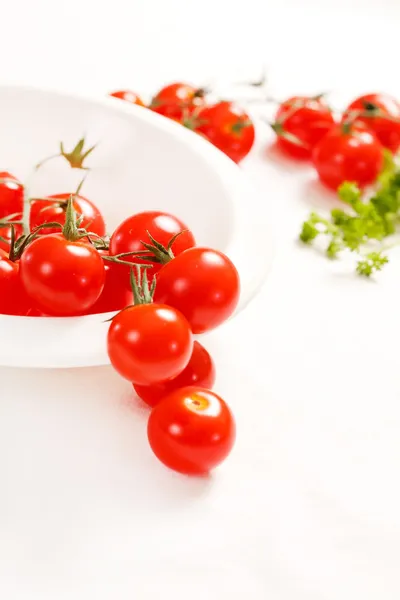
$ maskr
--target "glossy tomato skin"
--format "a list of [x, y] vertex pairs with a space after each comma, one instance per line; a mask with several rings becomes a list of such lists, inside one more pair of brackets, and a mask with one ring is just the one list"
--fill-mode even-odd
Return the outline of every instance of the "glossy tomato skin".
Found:
[[185, 369], [190, 359], [193, 348], [193, 338], [189, 325], [183, 315], [171, 307], [157, 304], [142, 304], [125, 309], [117, 314], [112, 320], [109, 328], [107, 340], [108, 354], [112, 365], [121, 376], [135, 384], [142, 385], [153, 385], [174, 378]]
[[234, 444], [236, 431], [234, 418], [228, 406], [221, 397], [209, 390], [199, 387], [187, 387], [173, 392], [153, 408], [148, 421], [148, 437], [150, 445], [157, 458], [168, 467], [183, 474], [196, 475], [207, 473], [223, 461], [229, 454]]
[[[150, 242], [147, 231], [151, 234], [156, 241], [166, 246], [172, 237], [178, 233], [183, 232], [177, 238], [172, 246], [172, 250], [175, 257], [187, 249], [195, 246], [195, 240], [192, 233], [183, 222], [172, 215], [159, 211], [146, 211], [129, 217], [118, 226], [110, 238], [109, 250], [111, 255], [115, 255], [127, 252], [136, 252], [145, 250], [142, 241], [146, 242]], [[162, 264], [150, 263], [137, 257], [127, 257], [123, 260], [140, 264], [152, 264], [152, 267], [147, 270], [147, 275], [150, 281], [161, 268]], [[130, 289], [129, 267], [125, 268], [120, 268], [124, 273], [125, 284]]]
[[132, 91], [128, 90], [119, 90], [121, 91], [116, 91], [110, 94], [110, 96], [123, 100], [132, 104], [135, 104], [141, 106], [145, 106], [145, 105], [143, 101], [139, 95]]
[[[58, 222], [63, 226], [65, 224], [67, 203], [72, 194], [74, 198], [73, 205], [77, 214], [77, 218], [83, 217], [80, 227], [85, 229], [100, 236], [104, 236], [106, 232], [106, 228], [104, 219], [100, 211], [93, 202], [82, 196], [69, 193], [62, 193], [50, 196], [46, 199], [34, 200], [31, 205], [30, 220], [30, 227], [31, 231], [43, 223]], [[40, 231], [41, 235], [57, 233], [62, 230], [59, 228], [45, 228]]]
[[193, 333], [197, 334], [206, 332], [218, 326], [231, 316], [237, 305], [240, 293], [240, 282], [238, 273], [235, 267], [228, 257], [221, 252], [209, 248], [195, 247], [184, 252], [168, 263], [158, 272], [154, 300], [174, 307], [185, 315], [191, 326]]
[[[374, 93], [361, 96], [354, 100], [347, 108], [343, 118], [345, 121], [349, 117], [349, 113], [355, 111], [360, 111], [371, 114], [371, 116], [361, 116], [356, 119], [356, 123], [362, 123], [373, 132], [382, 145], [395, 154], [400, 146], [400, 103], [391, 95]], [[378, 109], [382, 116], [373, 116], [374, 109]]]
[[[277, 134], [277, 145], [282, 151], [292, 157], [300, 159], [310, 159], [313, 149], [335, 124], [334, 116], [325, 101], [323, 97], [315, 97], [296, 96], [288, 99], [280, 105], [275, 116], [274, 128]], [[284, 137], [286, 133], [298, 139], [303, 145], [298, 145], [288, 137]]]
[[205, 101], [204, 96], [199, 89], [185, 83], [177, 82], [168, 85], [161, 89], [153, 98], [150, 107], [153, 111], [175, 120], [181, 121], [185, 114], [190, 115], [196, 109], [204, 105]]
[[187, 366], [177, 377], [168, 381], [151, 386], [147, 386], [133, 385], [135, 391], [138, 396], [151, 407], [153, 407], [169, 394], [178, 389], [193, 385], [209, 389], [213, 387], [216, 377], [215, 366], [211, 356], [205, 348], [197, 341], [194, 341], [193, 350], [191, 357]]
[[48, 315], [55, 316], [71, 316], [82, 315], [91, 308], [100, 296], [104, 286], [105, 276], [103, 261], [96, 249], [91, 245], [82, 241], [74, 242], [67, 241], [62, 234], [51, 234], [36, 238], [26, 249], [23, 253], [20, 260], [20, 269], [21, 277], [24, 288], [39, 310]]
[[17, 213], [21, 213], [23, 209], [23, 187], [19, 180], [9, 173], [7, 172], [0, 172], [0, 219], [4, 219], [4, 218]]
[[11, 315], [24, 316], [28, 314], [32, 307], [32, 303], [26, 294], [21, 282], [19, 270], [19, 263], [10, 261], [6, 252], [0, 250], [0, 314]]
[[[132, 291], [127, 289], [123, 278], [121, 278], [120, 265], [104, 260], [105, 281], [103, 290], [99, 298], [93, 306], [89, 309], [88, 314], [97, 314], [122, 310], [124, 308], [133, 304], [133, 296]], [[108, 255], [108, 251], [103, 250], [99, 250], [99, 255]]]
[[326, 135], [314, 149], [312, 159], [321, 181], [335, 191], [344, 181], [354, 182], [362, 187], [373, 183], [376, 179], [383, 167], [383, 147], [371, 132], [360, 126], [353, 126], [348, 133], [344, 132], [342, 125], [338, 125]]
[[242, 109], [231, 102], [225, 101], [221, 101], [216, 104], [204, 107], [197, 113], [196, 118], [198, 124], [194, 130], [206, 137], [209, 141], [233, 160], [234, 162], [239, 163], [250, 151], [254, 143], [255, 137], [255, 131], [254, 126], [248, 114]]

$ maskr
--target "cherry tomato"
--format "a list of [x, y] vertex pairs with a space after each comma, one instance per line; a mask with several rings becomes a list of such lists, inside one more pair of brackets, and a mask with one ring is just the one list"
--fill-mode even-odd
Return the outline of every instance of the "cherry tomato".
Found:
[[[359, 111], [365, 116], [361, 116], [356, 119], [356, 123], [362, 123], [372, 131], [383, 146], [395, 154], [400, 146], [400, 103], [394, 98], [385, 94], [367, 94], [356, 99], [347, 107], [344, 117], [344, 121], [351, 117], [351, 113]], [[379, 112], [379, 116], [375, 115]]]
[[195, 131], [202, 134], [214, 145], [231, 158], [234, 162], [239, 163], [250, 151], [253, 145], [255, 137], [255, 131], [254, 126], [247, 113], [242, 109], [231, 102], [226, 101], [222, 101], [216, 104], [202, 108], [196, 115], [196, 120], [198, 124], [195, 127]]
[[351, 181], [363, 186], [373, 183], [383, 167], [383, 147], [373, 134], [360, 125], [354, 126], [347, 126], [342, 124], [334, 127], [320, 142], [314, 149], [312, 159], [321, 181], [329, 187], [335, 190], [345, 181]]
[[316, 144], [322, 139], [335, 123], [333, 115], [323, 97], [313, 97], [297, 96], [288, 99], [280, 105], [276, 114], [275, 121], [272, 126], [277, 136], [277, 145], [283, 151], [293, 157], [301, 159], [307, 159], [311, 157], [312, 151]]
[[0, 172], [0, 219], [4, 219], [4, 218], [17, 213], [21, 213], [23, 209], [23, 186], [14, 176], [7, 172]]
[[[117, 311], [121, 310], [127, 306], [133, 304], [133, 298], [132, 291], [130, 291], [126, 288], [124, 279], [121, 276], [120, 265], [104, 260], [105, 282], [103, 290], [97, 302], [92, 306], [88, 312], [90, 314], [94, 314]], [[108, 255], [108, 251], [103, 250], [99, 250], [100, 255]]]
[[153, 98], [150, 107], [153, 111], [176, 120], [181, 120], [187, 114], [191, 114], [196, 108], [205, 105], [204, 90], [200, 88], [195, 88], [189, 84], [181, 83], [173, 83], [162, 88]]
[[52, 234], [38, 237], [29, 244], [20, 259], [20, 272], [23, 285], [27, 293], [34, 302], [38, 309], [48, 315], [57, 316], [67, 316], [80, 315], [88, 311], [94, 304], [100, 296], [104, 286], [105, 272], [102, 258], [95, 248], [88, 243], [81, 241], [69, 241], [61, 234]]
[[[42, 199], [34, 200], [31, 205], [30, 220], [30, 229], [32, 230], [40, 225], [44, 223], [57, 222], [63, 226], [65, 223], [67, 202], [71, 195], [74, 196], [73, 205], [78, 217], [83, 217], [80, 227], [84, 228], [88, 231], [95, 233], [100, 236], [104, 236], [106, 232], [106, 228], [104, 219], [98, 208], [89, 200], [82, 196], [69, 193], [63, 193], [50, 196], [46, 199]], [[60, 228], [41, 229], [39, 234], [50, 234], [59, 232]]]
[[[147, 211], [132, 216], [128, 218], [119, 225], [111, 236], [109, 245], [110, 255], [114, 256], [121, 253], [130, 252], [137, 252], [145, 249], [141, 241], [150, 242], [147, 232], [151, 234], [156, 241], [166, 246], [172, 237], [178, 233], [184, 231], [177, 238], [172, 246], [172, 250], [175, 256], [187, 249], [195, 245], [195, 240], [193, 235], [184, 223], [175, 217], [165, 212], [153, 211]], [[150, 281], [163, 265], [154, 262], [152, 268], [146, 272]], [[139, 264], [149, 264], [149, 262], [134, 256], [123, 258], [123, 260]], [[129, 274], [130, 268], [121, 266], [121, 271], [125, 271], [125, 281], [126, 285], [130, 290], [130, 283]]]
[[152, 385], [178, 376], [188, 364], [193, 350], [193, 339], [189, 325], [183, 315], [173, 308], [158, 304], [140, 304], [128, 308], [117, 314], [112, 321], [108, 333], [108, 354], [112, 365], [121, 376], [138, 385]]
[[28, 297], [21, 283], [19, 268], [19, 263], [10, 261], [6, 252], [0, 250], [0, 314], [24, 316], [29, 312], [32, 307], [32, 302]]
[[230, 259], [221, 252], [207, 248], [196, 247], [185, 251], [165, 265], [159, 272], [157, 276], [157, 283], [153, 301], [173, 306], [187, 318], [194, 333], [202, 333], [216, 327], [226, 320], [234, 311], [238, 303], [240, 291], [240, 284], [238, 272]]
[[151, 386], [147, 386], [133, 385], [136, 393], [142, 400], [152, 407], [159, 403], [165, 397], [175, 390], [189, 386], [195, 385], [209, 389], [212, 388], [215, 382], [215, 367], [212, 359], [210, 355], [207, 351], [199, 342], [195, 341], [193, 347], [192, 355], [186, 368], [175, 378], [171, 380]]
[[117, 91], [110, 94], [110, 96], [121, 99], [130, 103], [135, 104], [141, 106], [145, 106], [144, 102], [143, 101], [139, 95], [132, 91], [128, 90], [120, 90], [122, 91]]
[[173, 392], [153, 408], [148, 421], [148, 437], [151, 448], [159, 460], [173, 470], [186, 474], [202, 474], [208, 472], [222, 462], [229, 454], [234, 444], [235, 438], [235, 424], [233, 416], [228, 406], [223, 399], [213, 392], [200, 387], [187, 387]]

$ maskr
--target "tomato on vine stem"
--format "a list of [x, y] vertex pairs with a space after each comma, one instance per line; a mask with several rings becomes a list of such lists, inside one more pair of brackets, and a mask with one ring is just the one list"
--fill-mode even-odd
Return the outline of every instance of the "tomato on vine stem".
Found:
[[280, 149], [287, 154], [295, 158], [302, 159], [307, 159], [311, 157], [313, 149], [319, 142], [335, 124], [335, 120], [331, 110], [327, 104], [323, 95], [313, 96], [315, 97], [299, 96], [292, 97], [281, 103], [276, 113], [274, 122], [270, 125], [277, 136], [277, 144]]
[[374, 135], [364, 125], [346, 122], [336, 126], [315, 146], [312, 157], [313, 163], [322, 182], [335, 191], [345, 181], [353, 182], [362, 187], [374, 182], [382, 170], [384, 158], [383, 147]]
[[[149, 234], [163, 246], [167, 246], [171, 239], [175, 238], [171, 246], [171, 250], [175, 256], [195, 245], [195, 239], [192, 233], [182, 221], [168, 213], [160, 211], [146, 211], [131, 216], [124, 220], [115, 230], [110, 238], [109, 251], [111, 256], [129, 253], [144, 252], [146, 248], [143, 243], [149, 240]], [[121, 266], [120, 270], [125, 282], [127, 289], [131, 289], [130, 274], [130, 268]], [[129, 262], [140, 264], [149, 264], [149, 260], [132, 254], [124, 259]], [[163, 265], [159, 262], [151, 262], [152, 268], [147, 276], [151, 281]]]
[[158, 384], [178, 376], [187, 366], [193, 351], [193, 337], [188, 322], [180, 312], [169, 306], [152, 302], [154, 292], [155, 282], [149, 287], [145, 267], [142, 278], [141, 271], [142, 267], [137, 265], [137, 282], [132, 269], [131, 274], [132, 287], [134, 298], [134, 305], [121, 311], [112, 319], [109, 329], [107, 339], [108, 354], [112, 365], [121, 376], [138, 385], [149, 385]]
[[185, 114], [190, 114], [195, 110], [205, 104], [206, 89], [202, 88], [197, 88], [185, 83], [178, 82], [167, 85], [157, 92], [153, 98], [149, 107], [153, 111], [175, 120], [181, 120]]
[[74, 316], [83, 314], [91, 308], [100, 296], [104, 286], [105, 272], [102, 258], [96, 249], [89, 241], [87, 232], [83, 232], [78, 229], [72, 196], [68, 202], [65, 223], [61, 234], [55, 233], [45, 236], [39, 236], [35, 232], [25, 240], [20, 261], [20, 273], [23, 286], [26, 292], [40, 311], [48, 315], [57, 316]]
[[393, 97], [386, 94], [375, 93], [363, 95], [357, 98], [348, 106], [343, 116], [343, 122], [351, 119], [357, 123], [363, 124], [373, 132], [382, 145], [393, 153], [396, 153], [400, 146], [400, 103]]
[[[44, 223], [57, 222], [62, 226], [65, 224], [68, 201], [71, 196], [73, 197], [73, 205], [79, 219], [81, 228], [86, 228], [91, 232], [103, 237], [106, 232], [106, 227], [104, 219], [100, 211], [93, 202], [78, 194], [74, 193], [62, 193], [50, 196], [47, 198], [35, 199], [34, 197], [31, 201], [30, 216], [30, 227], [31, 231]], [[42, 228], [39, 233], [42, 235], [60, 232], [62, 227]]]
[[255, 137], [255, 128], [248, 114], [241, 108], [229, 101], [222, 101], [215, 104], [201, 108], [195, 114], [192, 128], [197, 132], [203, 135], [214, 145], [237, 163], [244, 159], [250, 151], [254, 143]]

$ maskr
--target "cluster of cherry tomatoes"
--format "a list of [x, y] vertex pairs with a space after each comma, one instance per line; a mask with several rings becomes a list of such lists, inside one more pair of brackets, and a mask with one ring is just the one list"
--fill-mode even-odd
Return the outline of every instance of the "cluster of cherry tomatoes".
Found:
[[134, 300], [133, 304], [118, 313], [111, 321], [107, 340], [109, 357], [112, 365], [121, 376], [131, 382], [137, 395], [152, 408], [148, 423], [148, 437], [151, 448], [159, 459], [170, 468], [186, 474], [202, 474], [217, 466], [229, 453], [235, 440], [235, 424], [231, 411], [223, 399], [210, 390], [215, 380], [215, 368], [209, 353], [201, 344], [193, 339], [193, 335], [207, 332], [217, 327], [231, 315], [238, 302], [240, 290], [239, 276], [232, 262], [222, 253], [213, 249], [196, 246], [193, 234], [175, 217], [162, 213], [142, 213], [128, 218], [115, 230], [110, 239], [109, 253], [122, 263], [128, 258], [136, 263], [133, 268], [117, 262], [114, 266], [124, 271], [125, 281], [131, 283]]
[[209, 102], [208, 90], [203, 88], [197, 88], [185, 83], [173, 83], [164, 87], [154, 95], [150, 103], [146, 105], [141, 97], [133, 91], [124, 90], [113, 92], [111, 96], [142, 106], [146, 106], [153, 111], [180, 123], [204, 137], [238, 164], [249, 153], [253, 145], [255, 137], [254, 125], [248, 114], [235, 103], [228, 101]]
[[[323, 95], [311, 97], [295, 96], [279, 104], [274, 121], [270, 124], [277, 136], [277, 145], [286, 154], [297, 159], [311, 159], [321, 181], [330, 188], [335, 190], [345, 181], [353, 181], [362, 187], [375, 181], [384, 164], [384, 148], [395, 154], [400, 145], [400, 104], [396, 99], [386, 94], [375, 93], [357, 97], [339, 116], [331, 109]], [[164, 87], [156, 93], [148, 105], [133, 91], [116, 91], [110, 95], [126, 101], [143, 106], [180, 123], [206, 138], [238, 164], [251, 151], [255, 137], [255, 126], [248, 114], [235, 103], [229, 101], [209, 102], [209, 90], [184, 83], [174, 83]]]
[[[177, 471], [190, 474], [206, 472], [218, 464], [229, 454], [235, 439], [235, 424], [231, 411], [223, 399], [211, 391], [215, 378], [215, 369], [210, 354], [193, 336], [214, 329], [230, 317], [239, 302], [240, 284], [238, 272], [228, 257], [215, 249], [197, 246], [192, 231], [174, 215], [158, 211], [146, 211], [129, 216], [108, 236], [102, 213], [94, 202], [78, 193], [63, 193], [41, 198], [29, 198], [24, 185], [8, 172], [2, 172], [0, 179], [0, 314], [30, 317], [66, 317], [115, 312], [109, 326], [106, 344], [110, 360], [117, 373], [132, 383], [137, 395], [152, 407], [148, 425], [148, 438], [153, 451], [162, 462]], [[72, 165], [76, 163], [77, 153], [71, 155], [62, 152]]]
[[355, 182], [361, 187], [373, 183], [383, 168], [385, 149], [395, 154], [400, 146], [400, 103], [394, 98], [385, 94], [366, 94], [355, 99], [340, 116], [336, 117], [323, 96], [308, 97], [302, 96], [293, 97], [280, 104], [272, 126], [277, 136], [277, 144], [283, 152], [297, 159], [311, 159], [321, 181], [330, 188], [335, 190], [345, 181]]

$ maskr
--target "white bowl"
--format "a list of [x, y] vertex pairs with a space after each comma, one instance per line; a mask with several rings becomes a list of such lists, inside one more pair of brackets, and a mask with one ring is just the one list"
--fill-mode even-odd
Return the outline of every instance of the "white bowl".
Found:
[[[88, 144], [99, 143], [87, 164], [92, 168], [81, 192], [96, 203], [103, 212], [110, 231], [128, 215], [144, 210], [161, 209], [177, 215], [193, 230], [198, 243], [222, 250], [234, 261], [240, 274], [242, 290], [238, 311], [245, 307], [262, 284], [271, 263], [272, 254], [267, 225], [260, 216], [264, 213], [257, 208], [261, 202], [240, 169], [205, 140], [181, 126], [144, 108], [133, 106], [114, 98], [86, 98], [40, 90], [15, 87], [0, 87], [0, 170], [7, 170], [29, 184], [30, 194], [42, 195], [74, 191], [84, 172], [70, 167], [64, 159], [59, 158], [49, 162], [32, 178], [32, 167], [41, 159], [57, 152], [61, 140], [69, 150], [84, 134]], [[0, 316], [0, 366], [51, 368], [89, 366], [107, 364], [106, 335], [110, 314], [70, 318], [44, 318]]]

